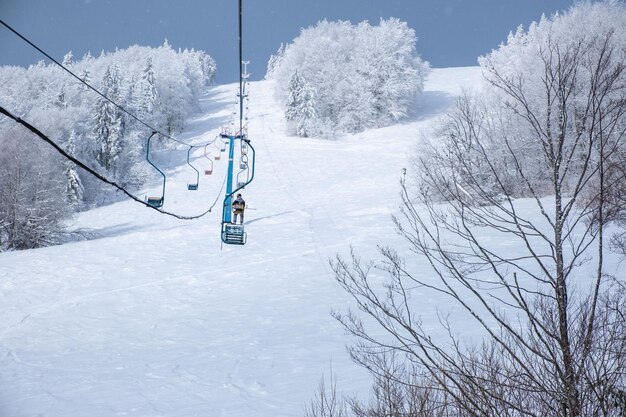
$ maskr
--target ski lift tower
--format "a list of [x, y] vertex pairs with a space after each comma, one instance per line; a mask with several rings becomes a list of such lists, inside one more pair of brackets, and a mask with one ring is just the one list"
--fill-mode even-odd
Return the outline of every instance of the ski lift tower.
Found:
[[[247, 98], [248, 94], [245, 90], [245, 85], [250, 75], [247, 71], [247, 66], [250, 62], [241, 60], [242, 68], [239, 91], [237, 95], [239, 103], [239, 130], [236, 132], [224, 132], [219, 136], [229, 140], [228, 166], [226, 188], [226, 196], [224, 202], [222, 224], [222, 242], [232, 244], [245, 244], [245, 233], [242, 225], [239, 226], [232, 224], [232, 207], [233, 195], [250, 183], [254, 177], [254, 171], [255, 165], [254, 160], [255, 155], [254, 148], [250, 145], [250, 141], [247, 135], [247, 126], [243, 125], [244, 115], [244, 110], [243, 101]], [[239, 139], [242, 149], [249, 147], [252, 151], [252, 174], [248, 181], [242, 184], [238, 184], [233, 190], [234, 172], [235, 142]]]

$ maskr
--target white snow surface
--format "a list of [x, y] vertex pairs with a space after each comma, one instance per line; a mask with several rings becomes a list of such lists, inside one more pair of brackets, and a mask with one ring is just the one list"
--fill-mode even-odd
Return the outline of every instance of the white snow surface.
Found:
[[[408, 166], [417, 141], [462, 91], [480, 85], [480, 68], [433, 69], [409, 119], [396, 125], [330, 140], [288, 137], [282, 111], [274, 99], [272, 81], [251, 82], [249, 106], [249, 136], [257, 152], [256, 179], [242, 192], [251, 209], [246, 212], [246, 246], [220, 246], [221, 201], [209, 215], [189, 222], [165, 216], [127, 200], [82, 213], [73, 220], [70, 228], [88, 233], [91, 239], [41, 249], [0, 254], [0, 293], [3, 318], [0, 323], [0, 417], [220, 416], [298, 416], [312, 396], [321, 376], [332, 368], [340, 389], [347, 394], [366, 394], [371, 381], [367, 373], [351, 362], [344, 347], [352, 341], [330, 314], [332, 309], [345, 310], [351, 302], [335, 281], [328, 260], [338, 253], [347, 254], [351, 245], [364, 257], [376, 257], [376, 244], [404, 245], [394, 230], [390, 215], [399, 207], [399, 179], [403, 168]], [[177, 164], [169, 170], [165, 209], [187, 216], [203, 212], [214, 202], [226, 172], [226, 157], [215, 163], [215, 174], [201, 178], [198, 191], [187, 191], [186, 184], [195, 177], [175, 151]], [[215, 136], [233, 111], [237, 85], [214, 86], [202, 99], [203, 112], [190, 120], [181, 139], [199, 144]], [[200, 168], [208, 165], [201, 149], [192, 155]], [[158, 181], [145, 193], [158, 195]], [[423, 301], [438, 304], [437, 298]]]

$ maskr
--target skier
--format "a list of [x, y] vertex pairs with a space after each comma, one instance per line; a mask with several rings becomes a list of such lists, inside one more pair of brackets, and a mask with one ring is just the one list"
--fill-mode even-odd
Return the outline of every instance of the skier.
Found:
[[237, 198], [233, 201], [232, 206], [234, 215], [234, 219], [233, 223], [236, 224], [237, 222], [237, 217], [239, 214], [241, 219], [240, 222], [243, 225], [244, 217], [245, 202], [243, 199], [241, 194], [237, 194]]

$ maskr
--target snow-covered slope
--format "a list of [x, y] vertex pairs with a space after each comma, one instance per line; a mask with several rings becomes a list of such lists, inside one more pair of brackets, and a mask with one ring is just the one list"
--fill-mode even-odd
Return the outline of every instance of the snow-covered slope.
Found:
[[[201, 220], [183, 221], [167, 217], [127, 200], [81, 214], [71, 225], [94, 238], [49, 248], [0, 254], [0, 293], [3, 318], [0, 322], [0, 417], [51, 416], [75, 417], [144, 416], [298, 416], [316, 387], [320, 375], [332, 369], [345, 392], [366, 392], [370, 382], [366, 373], [351, 363], [343, 347], [351, 341], [330, 315], [331, 309], [344, 309], [350, 302], [335, 283], [327, 260], [337, 252], [346, 253], [352, 244], [365, 256], [374, 255], [376, 243], [399, 243], [389, 215], [399, 207], [398, 181], [419, 136], [464, 88], [471, 89], [481, 81], [478, 67], [433, 70], [408, 122], [334, 140], [288, 138], [281, 112], [274, 100], [270, 81], [252, 82], [250, 90], [250, 137], [257, 151], [257, 170], [255, 180], [243, 194], [252, 209], [246, 212], [248, 244], [242, 247], [221, 247], [219, 239], [221, 206]], [[222, 157], [213, 176], [202, 178], [198, 192], [186, 191], [186, 183], [195, 177], [183, 164], [171, 171], [165, 209], [187, 215], [199, 214], [212, 204], [222, 185], [226, 163]], [[183, 139], [199, 143], [215, 136], [232, 110], [236, 91], [235, 85], [214, 87], [203, 99], [204, 113], [189, 121]], [[206, 165], [201, 149], [194, 156], [198, 166]]]

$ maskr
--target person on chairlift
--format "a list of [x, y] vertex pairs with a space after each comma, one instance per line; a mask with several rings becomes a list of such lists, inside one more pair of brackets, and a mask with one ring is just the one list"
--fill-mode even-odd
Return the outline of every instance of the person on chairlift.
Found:
[[237, 216], [240, 215], [240, 224], [243, 224], [244, 218], [245, 201], [243, 199], [241, 194], [237, 194], [237, 198], [233, 201], [232, 205], [234, 217], [233, 223], [236, 224], [237, 222]]

